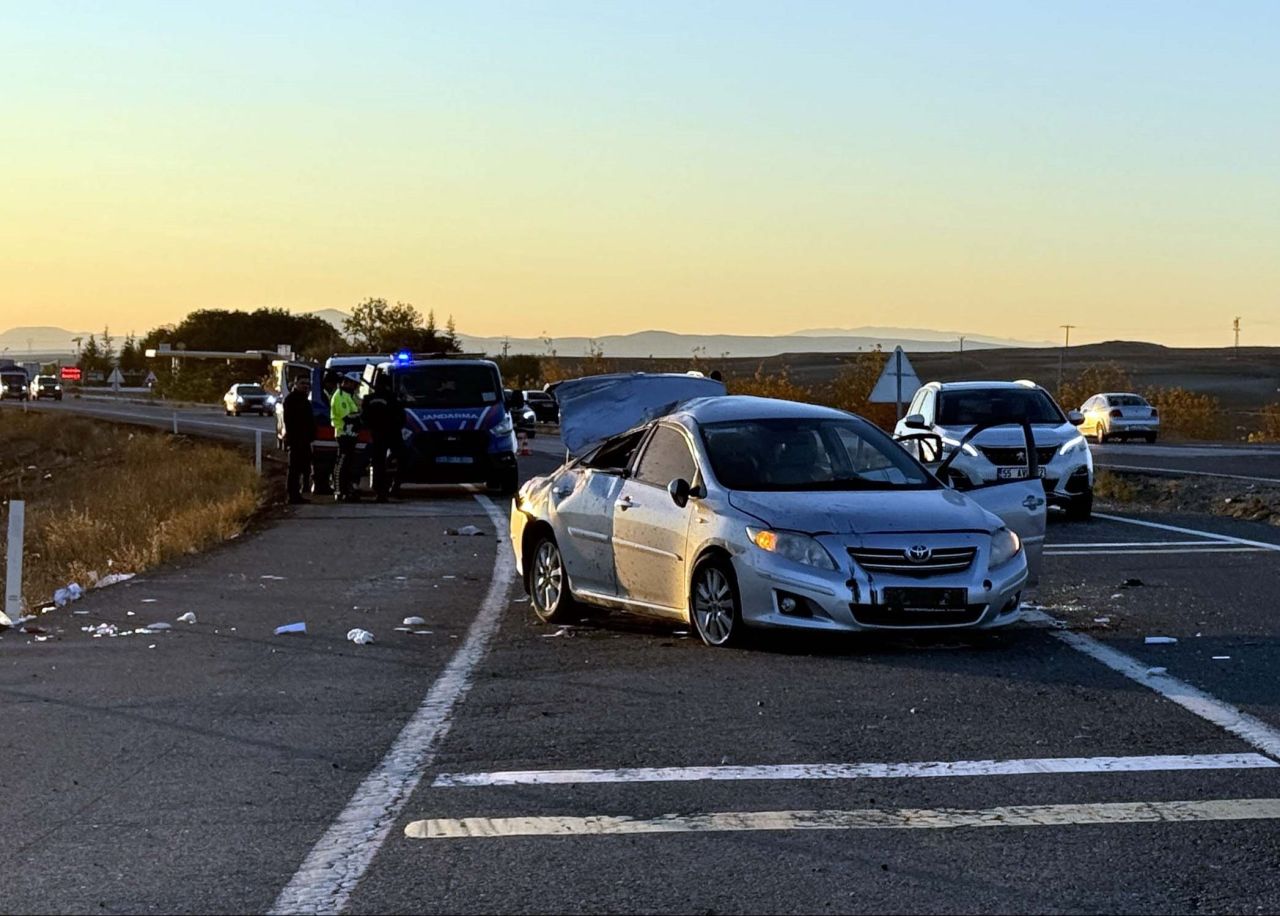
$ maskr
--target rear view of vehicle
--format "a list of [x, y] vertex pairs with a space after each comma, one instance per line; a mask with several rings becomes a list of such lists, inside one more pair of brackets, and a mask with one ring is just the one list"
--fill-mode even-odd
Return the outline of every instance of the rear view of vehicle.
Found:
[[525, 390], [524, 395], [525, 402], [535, 415], [538, 422], [547, 423], [559, 423], [559, 407], [553, 395], [548, 392], [539, 390]]
[[245, 413], [255, 413], [265, 416], [271, 415], [275, 408], [276, 398], [264, 389], [260, 384], [250, 383], [240, 383], [232, 386], [224, 396], [224, 410], [228, 416], [238, 416]]
[[1096, 395], [1085, 402], [1080, 410], [1084, 417], [1081, 432], [1094, 438], [1101, 444], [1113, 439], [1141, 438], [1150, 443], [1156, 441], [1160, 427], [1159, 411], [1140, 395], [1132, 393], [1107, 393]]
[[365, 373], [366, 382], [371, 385], [384, 373], [390, 380], [406, 411], [402, 448], [397, 458], [397, 475], [401, 483], [480, 483], [497, 492], [513, 494], [518, 485], [516, 426], [504, 392], [497, 364], [486, 360], [446, 358], [414, 358], [404, 354]]

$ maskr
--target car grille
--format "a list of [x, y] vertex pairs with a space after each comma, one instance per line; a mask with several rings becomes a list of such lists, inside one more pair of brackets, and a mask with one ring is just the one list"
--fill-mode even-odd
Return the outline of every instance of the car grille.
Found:
[[855, 620], [860, 625], [904, 628], [917, 627], [958, 626], [976, 623], [982, 616], [987, 606], [983, 604], [972, 605], [958, 609], [924, 611], [920, 610], [905, 611], [879, 606], [870, 606], [854, 604], [850, 606]]
[[977, 552], [977, 547], [935, 548], [926, 560], [914, 561], [908, 558], [905, 548], [849, 548], [848, 552], [852, 559], [867, 572], [884, 572], [900, 575], [919, 577], [948, 574], [965, 570], [972, 564]]
[[[998, 466], [1025, 466], [1027, 462], [1025, 449], [1017, 447], [981, 447], [980, 449], [990, 462]], [[1040, 465], [1048, 464], [1056, 454], [1057, 447], [1049, 446], [1036, 449], [1037, 458]]]

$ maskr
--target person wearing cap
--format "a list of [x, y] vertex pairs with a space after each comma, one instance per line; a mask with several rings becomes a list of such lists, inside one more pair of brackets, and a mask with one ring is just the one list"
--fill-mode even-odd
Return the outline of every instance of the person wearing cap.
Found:
[[398, 467], [401, 453], [405, 414], [404, 402], [397, 395], [388, 376], [384, 372], [377, 377], [372, 391], [365, 397], [362, 407], [362, 419], [371, 434], [370, 451], [373, 483], [378, 503], [388, 501], [392, 486], [391, 477], [388, 468], [388, 460], [393, 459]]
[[340, 501], [356, 501], [360, 498], [355, 485], [357, 470], [357, 457], [356, 452], [360, 414], [360, 405], [356, 395], [357, 377], [349, 374], [342, 377], [330, 400], [330, 417], [338, 447], [338, 456], [335, 465], [335, 500]]

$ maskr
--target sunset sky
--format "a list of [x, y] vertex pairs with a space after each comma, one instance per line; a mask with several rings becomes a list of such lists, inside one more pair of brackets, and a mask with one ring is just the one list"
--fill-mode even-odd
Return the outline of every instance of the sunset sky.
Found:
[[93, 3], [0, 1], [0, 277], [0, 329], [24, 323], [142, 331], [201, 307], [345, 308], [372, 294], [455, 315], [460, 330], [476, 334], [594, 336], [653, 328], [693, 332], [772, 333], [819, 326], [898, 325], [1057, 341], [1063, 322], [1078, 325], [1072, 341], [1136, 338], [1175, 344], [1230, 344], [1232, 317], [1242, 316], [1245, 343], [1280, 345], [1280, 3], [1147, 3], [615, 2]]

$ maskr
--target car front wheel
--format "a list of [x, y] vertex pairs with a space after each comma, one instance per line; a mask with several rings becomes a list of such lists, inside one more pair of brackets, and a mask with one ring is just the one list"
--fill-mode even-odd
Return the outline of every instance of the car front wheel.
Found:
[[712, 647], [724, 647], [742, 643], [744, 626], [741, 621], [740, 602], [735, 579], [731, 568], [725, 560], [714, 558], [702, 562], [695, 571], [690, 589], [690, 614], [694, 627], [705, 644]]
[[562, 556], [554, 539], [544, 535], [535, 545], [528, 573], [528, 583], [532, 606], [540, 620], [550, 623], [564, 623], [576, 606], [568, 586], [568, 579]]
[[1082, 494], [1072, 497], [1065, 508], [1067, 518], [1076, 521], [1089, 521], [1092, 515], [1093, 501], [1093, 493], [1091, 489]]

